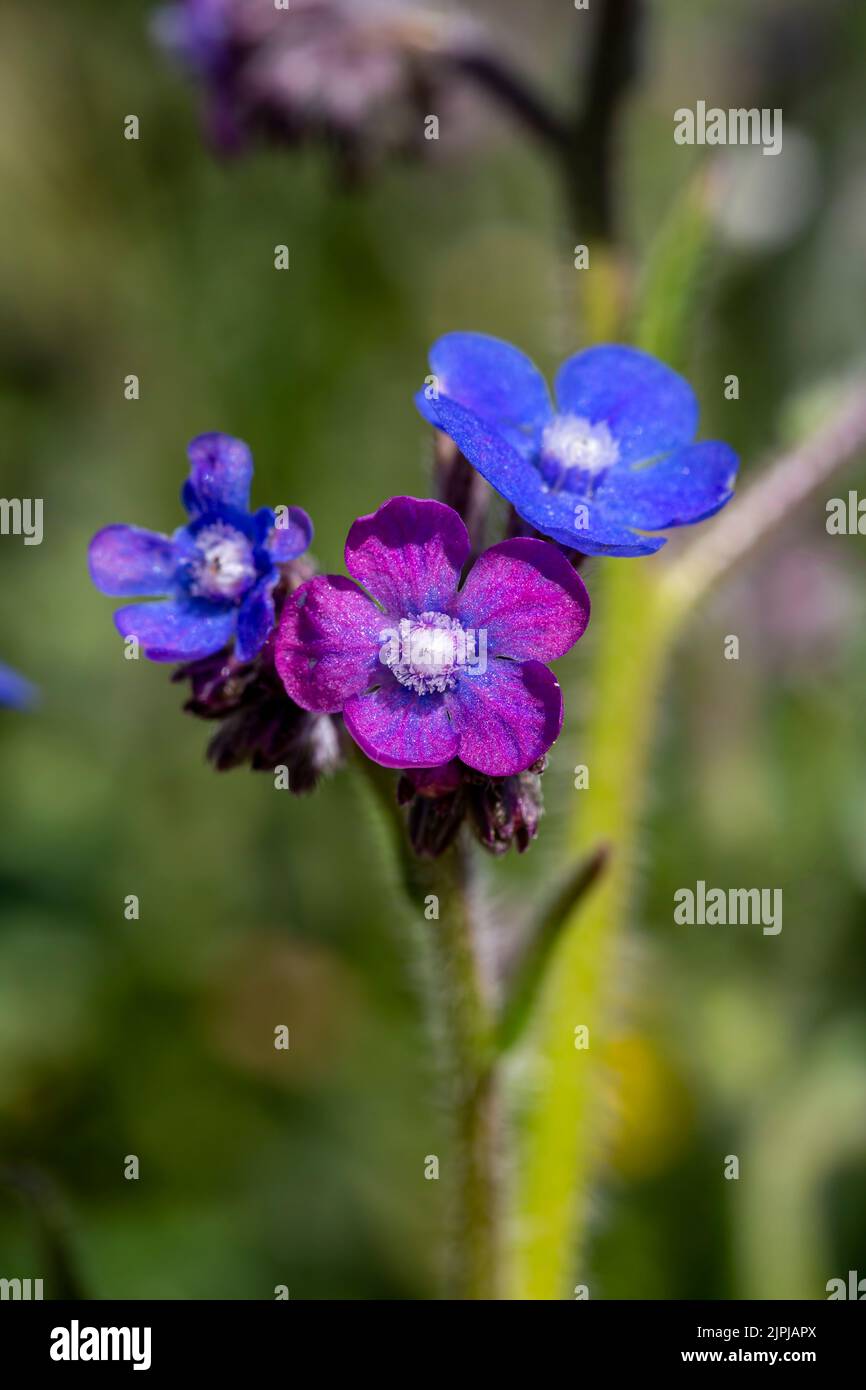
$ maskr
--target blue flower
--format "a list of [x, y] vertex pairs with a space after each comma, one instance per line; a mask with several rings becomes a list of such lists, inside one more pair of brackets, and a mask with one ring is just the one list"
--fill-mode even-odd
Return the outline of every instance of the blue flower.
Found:
[[544, 378], [529, 358], [509, 343], [478, 333], [451, 333], [438, 340], [429, 357], [434, 380], [415, 397], [420, 413], [455, 442], [464, 456], [531, 526], [556, 541], [590, 555], [649, 555], [665, 544], [665, 538], [639, 533], [695, 523], [713, 515], [730, 500], [738, 464], [736, 454], [722, 441], [694, 442], [698, 419], [698, 403], [690, 385], [669, 367], [642, 351], [623, 346], [595, 346], [564, 361], [556, 378], [557, 408], [552, 406]]
[[217, 433], [198, 436], [189, 446], [190, 474], [180, 496], [191, 520], [170, 537], [132, 526], [110, 525], [96, 534], [89, 547], [90, 575], [98, 590], [116, 597], [166, 595], [162, 600], [123, 607], [115, 612], [115, 623], [122, 636], [136, 636], [145, 655], [154, 661], [190, 661], [213, 654], [234, 638], [236, 656], [242, 663], [252, 659], [265, 643], [275, 623], [274, 590], [281, 577], [280, 566], [303, 554], [312, 539], [312, 523], [301, 508], [282, 509], [279, 518], [269, 507], [249, 512], [249, 495], [253, 469], [251, 452], [242, 441]]
[[36, 702], [37, 696], [36, 689], [27, 680], [12, 669], [0, 662], [0, 708], [28, 709]]

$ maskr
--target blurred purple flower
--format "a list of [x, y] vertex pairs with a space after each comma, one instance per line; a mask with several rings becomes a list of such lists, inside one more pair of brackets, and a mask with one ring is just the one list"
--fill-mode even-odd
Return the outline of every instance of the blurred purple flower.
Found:
[[204, 434], [189, 444], [190, 476], [180, 494], [191, 521], [170, 537], [129, 525], [111, 525], [98, 532], [89, 545], [89, 562], [92, 581], [104, 593], [119, 597], [167, 596], [160, 600], [123, 607], [115, 612], [115, 623], [122, 636], [136, 636], [146, 656], [155, 661], [190, 661], [216, 653], [234, 638], [236, 656], [241, 662], [251, 660], [264, 644], [275, 623], [274, 592], [283, 572], [281, 567], [306, 551], [312, 537], [312, 525], [305, 511], [295, 507], [283, 509], [279, 517], [268, 507], [249, 512], [249, 495], [253, 469], [252, 455], [244, 442], [222, 434]]
[[30, 708], [37, 702], [37, 692], [34, 686], [10, 667], [0, 663], [0, 708], [12, 708], [21, 710]]
[[291, 143], [324, 136], [349, 149], [361, 141], [381, 148], [406, 143], [407, 130], [420, 131], [424, 115], [429, 111], [430, 86], [439, 78], [436, 59], [476, 31], [459, 20], [395, 0], [292, 0], [288, 8], [277, 8], [273, 0], [181, 0], [156, 14], [155, 36], [205, 84], [208, 102], [207, 123], [211, 138], [222, 153], [235, 152], [253, 132], [263, 131]]
[[288, 693], [304, 710], [342, 714], [349, 733], [371, 760], [395, 768], [438, 768], [455, 758], [490, 777], [523, 772], [548, 750], [562, 727], [562, 697], [558, 682], [544, 663], [565, 654], [582, 635], [590, 614], [585, 586], [558, 550], [542, 541], [519, 537], [491, 547], [473, 565], [461, 589], [457, 587], [470, 552], [469, 535], [458, 514], [440, 502], [398, 496], [353, 524], [345, 547], [346, 566], [355, 581], [331, 575], [313, 577], [285, 602], [276, 641], [276, 666]]

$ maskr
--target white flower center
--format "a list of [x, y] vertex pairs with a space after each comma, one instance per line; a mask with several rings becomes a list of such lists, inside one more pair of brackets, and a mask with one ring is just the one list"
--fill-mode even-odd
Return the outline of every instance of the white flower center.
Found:
[[198, 596], [215, 599], [235, 599], [243, 595], [255, 581], [257, 573], [251, 545], [243, 534], [225, 523], [218, 522], [203, 529], [196, 538], [196, 548], [199, 553], [193, 569], [192, 593]]
[[586, 474], [592, 479], [617, 462], [619, 457], [618, 445], [605, 422], [593, 424], [586, 418], [572, 414], [562, 414], [554, 417], [543, 430], [541, 441], [541, 464], [544, 475], [551, 483], [561, 483], [566, 473], [572, 470]]
[[384, 634], [380, 656], [399, 682], [421, 694], [444, 691], [454, 687], [457, 680], [457, 669], [465, 660], [465, 635], [460, 623], [441, 612], [425, 612], [413, 618], [402, 619], [396, 631], [390, 630]]

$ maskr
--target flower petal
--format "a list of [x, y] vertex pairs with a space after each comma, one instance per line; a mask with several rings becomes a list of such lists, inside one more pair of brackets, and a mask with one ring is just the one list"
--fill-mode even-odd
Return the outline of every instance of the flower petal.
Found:
[[397, 682], [389, 673], [385, 673], [382, 683], [375, 691], [355, 696], [345, 704], [343, 715], [347, 730], [368, 757], [383, 766], [401, 768], [428, 767], [448, 762], [457, 755], [458, 737], [449, 718], [444, 696], [437, 694], [420, 695]]
[[235, 607], [218, 605], [204, 601], [184, 598], [175, 600], [162, 600], [127, 606], [114, 613], [115, 625], [123, 637], [136, 636], [146, 657], [155, 661], [195, 660], [212, 654], [228, 643], [234, 633], [237, 611]]
[[259, 580], [245, 596], [238, 610], [235, 654], [240, 662], [251, 661], [263, 646], [275, 624], [275, 615], [273, 591], [278, 576], [274, 574]]
[[664, 538], [638, 536], [619, 523], [616, 517], [592, 504], [592, 500], [563, 489], [557, 492], [548, 487], [538, 469], [523, 459], [509, 443], [476, 415], [451, 401], [440, 400], [436, 407], [439, 425], [457, 444], [463, 454], [501, 495], [511, 502], [522, 518], [542, 533], [566, 546], [578, 549], [586, 554], [632, 556], [652, 554], [665, 543]]
[[523, 499], [518, 509], [524, 520], [554, 540], [585, 555], [631, 557], [651, 555], [666, 544], [666, 537], [641, 535], [622, 523], [616, 514], [599, 506], [594, 499], [565, 492], [551, 494], [543, 491]]
[[589, 419], [593, 424], [604, 420], [618, 444], [621, 464], [650, 459], [693, 440], [698, 424], [698, 403], [689, 383], [665, 364], [637, 349], [621, 346], [601, 346], [586, 350], [568, 359], [559, 370], [556, 381], [556, 393], [559, 410]]
[[610, 511], [615, 508], [617, 517], [623, 524], [653, 530], [694, 523], [713, 515], [731, 499], [738, 466], [737, 454], [727, 445], [718, 441], [704, 441], [679, 450], [657, 463], [638, 469], [613, 468], [596, 493], [599, 506]]
[[500, 655], [518, 659], [553, 660], [568, 651], [583, 633], [589, 620], [590, 600], [582, 580], [559, 550], [545, 541], [517, 537], [490, 547], [475, 563], [451, 610], [464, 627], [485, 634], [488, 656]]
[[563, 715], [562, 696], [558, 682], [550, 670], [538, 661], [514, 662], [495, 659], [488, 664], [486, 672], [475, 676], [463, 674], [456, 689], [447, 697], [453, 728], [459, 736], [459, 757], [467, 765], [490, 776], [505, 776], [524, 771], [548, 750], [560, 732]]
[[[494, 425], [521, 452], [533, 449], [540, 429], [553, 413], [545, 379], [529, 357], [507, 342], [485, 334], [470, 332], [453, 332], [439, 339], [430, 352], [430, 367], [437, 380], [438, 395], [453, 400]], [[415, 397], [420, 413], [435, 426], [435, 403], [427, 399], [428, 386]]]
[[124, 597], [165, 594], [171, 591], [178, 562], [173, 542], [169, 537], [141, 528], [118, 524], [103, 528], [91, 539], [88, 555], [89, 568], [92, 581], [100, 591], [111, 596]]
[[438, 401], [429, 403], [433, 422], [456, 443], [461, 452], [492, 486], [499, 493], [519, 508], [518, 500], [527, 489], [540, 490], [542, 482], [541, 476], [536, 468], [522, 456], [497, 428], [466, 407], [442, 396]]
[[301, 707], [311, 711], [333, 713], [340, 711], [348, 699], [366, 689], [382, 668], [378, 660], [383, 615], [357, 585], [342, 576], [319, 575], [304, 583], [287, 600], [282, 612], [275, 650], [276, 667], [288, 694]]
[[10, 667], [0, 662], [0, 708], [6, 708], [25, 709], [30, 708], [37, 702], [38, 692], [34, 686]]
[[266, 545], [268, 551], [275, 563], [286, 563], [296, 558], [305, 552], [311, 543], [314, 532], [312, 521], [306, 512], [299, 507], [288, 507], [282, 511], [269, 535]]
[[253, 472], [252, 453], [243, 441], [221, 433], [207, 433], [194, 438], [189, 445], [190, 476], [182, 491], [182, 500], [190, 515], [226, 510], [248, 512], [250, 488]]
[[428, 611], [441, 611], [452, 600], [470, 549], [470, 540], [464, 523], [454, 510], [438, 501], [397, 496], [386, 502], [374, 513], [358, 518], [350, 529], [345, 548], [346, 565], [350, 573], [394, 616], [403, 616]]

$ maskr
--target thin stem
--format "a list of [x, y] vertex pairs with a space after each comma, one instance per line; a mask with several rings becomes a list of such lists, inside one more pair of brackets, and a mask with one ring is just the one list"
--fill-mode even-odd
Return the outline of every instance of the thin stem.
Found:
[[407, 837], [403, 814], [396, 802], [393, 774], [359, 755], [356, 763], [363, 770], [389, 826], [406, 896], [426, 930], [423, 938], [428, 965], [429, 997], [454, 1148], [443, 1174], [452, 1191], [448, 1281], [450, 1297], [463, 1300], [496, 1299], [501, 1269], [498, 1156], [499, 1144], [498, 1101], [493, 1067], [494, 1023], [478, 957], [469, 847], [460, 840], [437, 860], [421, 859], [413, 853]]
[[644, 0], [603, 0], [593, 20], [592, 46], [583, 77], [584, 96], [574, 120], [566, 152], [565, 168], [567, 193], [573, 225], [583, 235], [610, 243], [616, 239], [616, 211], [614, 199], [614, 143], [616, 123], [624, 96], [637, 71], [638, 49]]
[[779, 458], [712, 523], [668, 569], [662, 582], [662, 598], [671, 611], [672, 621], [696, 605], [723, 576], [739, 563], [827, 479], [866, 446], [866, 378], [859, 379], [834, 411], [831, 420], [796, 448]]
[[[595, 605], [599, 636], [593, 713], [586, 758], [592, 778], [575, 828], [576, 848], [589, 832], [615, 844], [616, 854], [592, 897], [565, 929], [553, 978], [549, 983], [538, 1029], [538, 1048], [544, 1060], [545, 1091], [528, 1119], [517, 1206], [524, 1235], [516, 1266], [515, 1296], [549, 1300], [562, 1297], [586, 1232], [587, 1198], [599, 1158], [599, 1055], [609, 1036], [610, 1003], [620, 935], [632, 901], [641, 815], [647, 785], [656, 713], [672, 647], [695, 603], [774, 526], [866, 444], [866, 395], [861, 384], [825, 428], [782, 458], [668, 570], [661, 562], [611, 561], [600, 576]], [[589, 1028], [590, 1048], [575, 1053], [571, 1034], [578, 1023]]]
[[498, 1101], [493, 1067], [493, 1029], [491, 1013], [483, 991], [474, 938], [469, 847], [460, 840], [443, 858], [425, 866], [435, 883], [439, 900], [439, 919], [430, 922], [430, 940], [435, 967], [435, 1001], [442, 1039], [442, 1058], [448, 1110], [452, 1120], [456, 1165], [450, 1281], [453, 1297], [472, 1300], [496, 1298], [500, 1271], [498, 1188]]
[[[552, 1300], [568, 1297], [569, 1279], [582, 1253], [593, 1183], [604, 1145], [602, 1102], [605, 1048], [609, 1039], [612, 984], [617, 974], [619, 928], [629, 903], [655, 704], [663, 667], [652, 581], [640, 561], [610, 560], [600, 573], [594, 595], [598, 640], [594, 678], [594, 711], [590, 721], [584, 758], [589, 769], [590, 787], [580, 792], [570, 850], [578, 854], [590, 834], [616, 847], [608, 867], [587, 899], [568, 915], [535, 1024], [535, 1046], [544, 1083], [527, 1114], [515, 1198], [519, 1239], [510, 1294], [519, 1299]], [[589, 1047], [578, 1049], [575, 1042], [577, 1028], [587, 1029]]]
[[490, 50], [479, 48], [458, 54], [455, 64], [463, 73], [471, 77], [519, 120], [535, 138], [560, 155], [567, 146], [569, 133], [567, 124], [536, 89], [500, 55]]

